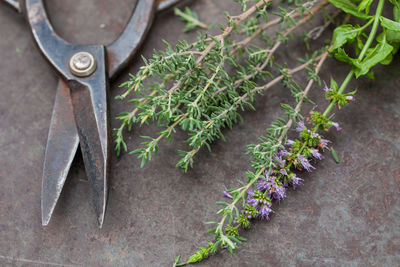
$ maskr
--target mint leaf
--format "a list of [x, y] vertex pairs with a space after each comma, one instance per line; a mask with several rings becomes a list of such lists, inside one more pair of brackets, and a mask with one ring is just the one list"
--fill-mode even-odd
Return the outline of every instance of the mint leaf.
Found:
[[361, 11], [365, 10], [365, 14], [368, 14], [369, 12], [370, 7], [373, 1], [374, 0], [362, 0], [359, 5], [358, 4], [357, 10], [361, 12]]
[[332, 40], [333, 40], [332, 49], [330, 50], [336, 50], [336, 49], [341, 47], [346, 43], [353, 41], [357, 36], [359, 32], [359, 28], [356, 28], [349, 24], [345, 24], [338, 27], [334, 30]]
[[381, 26], [389, 30], [396, 31], [396, 32], [400, 32], [400, 22], [396, 22], [392, 20], [388, 19], [384, 17], [380, 17], [381, 22]]
[[357, 59], [352, 58], [349, 56], [347, 54], [344, 50], [344, 49], [341, 48], [337, 49], [337, 50], [334, 55], [336, 59], [343, 62], [348, 63], [353, 66], [355, 61], [357, 61]]
[[344, 11], [345, 12], [361, 19], [368, 19], [372, 16], [368, 16], [367, 14], [362, 13], [357, 10], [357, 8], [351, 1], [347, 0], [330, 0], [328, 1], [336, 7]]
[[380, 37], [379, 35], [377, 39], [379, 43], [373, 48], [369, 49], [366, 56], [361, 62], [357, 61], [353, 62], [355, 68], [354, 69], [357, 78], [362, 75], [368, 73], [371, 68], [379, 63], [383, 62], [384, 64], [388, 64], [388, 60], [387, 57], [392, 54], [391, 53], [393, 49], [393, 45], [392, 47], [386, 40], [386, 35], [382, 34], [383, 38], [378, 38]]

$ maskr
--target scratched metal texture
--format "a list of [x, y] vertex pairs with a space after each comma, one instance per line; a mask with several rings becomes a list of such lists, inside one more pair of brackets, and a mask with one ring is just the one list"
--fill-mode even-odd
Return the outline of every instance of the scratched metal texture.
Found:
[[[96, 218], [90, 199], [81, 156], [76, 158], [50, 225], [43, 228], [40, 221], [40, 195], [42, 166], [49, 124], [58, 78], [37, 50], [23, 18], [16, 15], [12, 10], [0, 4], [0, 266], [169, 266], [176, 255], [181, 254], [186, 257], [210, 238], [202, 222], [217, 219], [215, 201], [220, 200], [223, 187], [236, 185], [235, 180], [244, 176], [250, 162], [245, 154], [246, 144], [254, 143], [271, 121], [281, 114], [279, 103], [290, 97], [287, 90], [278, 85], [257, 100], [256, 111], [243, 111], [244, 123], [234, 126], [234, 131], [225, 131], [226, 142], [216, 141], [211, 152], [201, 151], [195, 160], [195, 168], [185, 175], [174, 167], [178, 159], [176, 149], [186, 147], [177, 140], [186, 136], [179, 132], [170, 144], [162, 143], [159, 155], [141, 170], [136, 158], [125, 153], [119, 158], [112, 154], [109, 201], [103, 229], [97, 227]], [[361, 79], [351, 83], [350, 88], [358, 88], [357, 102], [335, 113], [343, 128], [341, 132], [332, 131], [326, 135], [333, 143], [342, 162], [336, 165], [328, 154], [311, 175], [304, 174], [305, 184], [296, 190], [288, 192], [287, 198], [274, 208], [275, 212], [270, 222], [258, 222], [243, 235], [250, 240], [232, 257], [225, 251], [205, 262], [201, 266], [399, 266], [400, 258], [400, 135], [400, 65], [397, 57], [395, 63], [386, 68], [376, 67], [376, 81]], [[129, 17], [134, 1], [78, 0], [47, 0], [51, 19], [58, 33], [69, 41], [83, 43], [110, 42], [119, 34]], [[186, 35], [182, 33], [183, 24], [170, 12], [158, 15], [140, 54], [150, 56], [154, 48], [163, 49], [162, 39], [174, 42], [179, 39], [195, 40], [195, 32]], [[193, 1], [190, 5], [206, 23], [215, 23], [222, 20], [221, 10], [229, 10], [233, 15], [239, 11], [229, 0]], [[117, 86], [142, 64], [138, 57], [111, 86], [111, 118], [131, 107], [129, 103], [112, 100], [121, 90]], [[331, 59], [324, 65], [322, 78], [327, 81], [332, 74], [340, 81], [349, 69]], [[129, 148], [139, 145], [141, 135], [155, 135], [156, 126], [150, 125], [142, 128], [134, 127], [133, 133], [126, 134]], [[279, 51], [278, 57], [287, 56], [292, 64], [305, 51], [300, 40], [292, 49]], [[311, 97], [325, 107], [320, 89], [316, 87]], [[117, 121], [112, 119], [112, 128], [119, 126]], [[305, 76], [299, 76], [299, 81], [304, 84]]]

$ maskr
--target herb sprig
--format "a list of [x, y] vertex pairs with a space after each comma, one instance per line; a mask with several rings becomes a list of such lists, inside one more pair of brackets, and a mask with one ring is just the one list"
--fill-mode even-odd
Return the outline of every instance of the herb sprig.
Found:
[[[182, 157], [176, 165], [186, 171], [193, 166], [194, 157], [203, 146], [211, 149], [210, 144], [217, 139], [224, 138], [221, 130], [241, 120], [239, 111], [247, 107], [251, 108], [257, 94], [271, 87], [270, 83], [262, 84], [269, 75], [274, 82], [275, 76], [266, 70], [267, 66], [277, 66], [281, 76], [286, 69], [277, 65], [273, 56], [280, 46], [287, 43], [292, 33], [314, 17], [329, 2], [325, 0], [320, 2], [311, 1], [301, 4], [289, 11], [281, 8], [278, 18], [271, 20], [267, 11], [270, 1], [258, 1], [238, 16], [227, 15], [227, 22], [220, 35], [212, 36], [200, 34], [197, 41], [192, 44], [182, 41], [173, 49], [168, 42], [166, 51], [157, 51], [151, 60], [144, 59], [145, 65], [130, 80], [123, 84], [128, 89], [117, 98], [124, 99], [134, 93], [139, 97], [129, 100], [137, 105], [132, 111], [122, 113], [117, 117], [121, 122], [121, 126], [114, 132], [117, 154], [128, 149], [123, 137], [123, 130], [132, 128], [133, 123], [143, 125], [153, 119], [162, 129], [157, 137], [144, 136], [143, 146], [130, 152], [132, 154], [137, 154], [142, 166], [157, 152], [160, 141], [164, 139], [170, 140], [177, 127], [188, 132], [189, 137], [186, 141], [191, 150], [178, 152]], [[266, 30], [279, 24], [282, 29], [273, 36], [267, 35]], [[264, 47], [252, 43], [257, 39]], [[307, 69], [309, 64], [305, 64], [302, 68]], [[239, 38], [233, 38], [234, 32]]]
[[[332, 44], [329, 50], [338, 60], [348, 63], [353, 67], [339, 87], [333, 77], [329, 86], [325, 85], [324, 89], [326, 98], [330, 105], [321, 113], [313, 109], [305, 121], [299, 113], [304, 102], [313, 85], [314, 79], [309, 81], [297, 102], [296, 108], [292, 108], [286, 104], [282, 105], [288, 117], [287, 121], [281, 118], [277, 119], [260, 139], [260, 143], [256, 145], [248, 145], [248, 152], [252, 159], [252, 167], [254, 171], [247, 173], [247, 183], [242, 182], [240, 187], [231, 189], [224, 192], [224, 196], [232, 199], [231, 203], [221, 202], [216, 203], [224, 207], [217, 212], [223, 218], [218, 222], [209, 222], [205, 224], [215, 226], [208, 231], [215, 236], [215, 240], [206, 248], [202, 248], [190, 257], [185, 264], [199, 262], [217, 252], [218, 248], [226, 248], [233, 256], [233, 250], [237, 248], [245, 239], [239, 235], [239, 228], [245, 229], [250, 227], [252, 219], [268, 219], [272, 211], [271, 207], [274, 202], [285, 198], [288, 187], [296, 188], [303, 180], [297, 176], [299, 171], [306, 170], [310, 172], [316, 168], [312, 165], [313, 161], [322, 159], [321, 150], [329, 149], [328, 141], [317, 132], [323, 130], [327, 131], [332, 127], [341, 130], [339, 124], [333, 121], [330, 113], [335, 106], [341, 108], [354, 101], [355, 90], [344, 93], [350, 81], [354, 76], [359, 77], [363, 75], [373, 77], [371, 68], [378, 64], [389, 64], [399, 47], [400, 38], [400, 16], [399, 1], [390, 1], [393, 5], [394, 20], [381, 16], [385, 0], [379, 0], [374, 14], [369, 16], [369, 10], [373, 1], [363, 0], [356, 7], [352, 2], [344, 0], [330, 0], [331, 3], [348, 14], [347, 19], [351, 16], [367, 21], [363, 26], [348, 24], [344, 23], [335, 29], [332, 39]], [[287, 133], [294, 123], [299, 137], [294, 140], [287, 139]], [[353, 44], [357, 57], [352, 59], [343, 48], [347, 44]], [[321, 57], [315, 71], [316, 76], [328, 54], [327, 50]], [[333, 158], [338, 162], [337, 153], [332, 149]], [[241, 210], [237, 207], [238, 203], [242, 203]], [[371, 31], [366, 31], [371, 24]]]

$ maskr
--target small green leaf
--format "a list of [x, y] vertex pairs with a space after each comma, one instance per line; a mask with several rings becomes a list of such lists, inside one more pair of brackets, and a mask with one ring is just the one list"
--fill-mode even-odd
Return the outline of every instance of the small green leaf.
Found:
[[[389, 30], [389, 29], [386, 31], [387, 39], [393, 46], [393, 42], [399, 43], [400, 41], [400, 32], [397, 28], [397, 30]], [[395, 22], [400, 22], [400, 2], [395, 1], [391, 2], [395, 5], [393, 9], [393, 18]], [[394, 54], [397, 52], [397, 47], [395, 47], [394, 51], [391, 53]]]
[[175, 15], [180, 16], [182, 21], [186, 22], [186, 25], [183, 31], [183, 32], [187, 32], [197, 27], [203, 28], [204, 29], [208, 29], [208, 26], [200, 21], [196, 12], [191, 11], [190, 8], [186, 7], [185, 8], [184, 12], [183, 12], [177, 8], [174, 8], [174, 11]]
[[385, 59], [380, 62], [380, 64], [384, 65], [388, 65], [392, 62], [393, 58], [393, 56], [391, 52]]
[[357, 10], [361, 12], [361, 11], [365, 10], [365, 13], [368, 14], [369, 12], [370, 7], [373, 1], [374, 0], [362, 0], [359, 5], [358, 4]]
[[339, 163], [340, 161], [336, 152], [334, 148], [332, 146], [331, 148], [331, 154], [336, 163]]
[[349, 56], [347, 54], [344, 50], [345, 49], [339, 48], [335, 53], [334, 55], [336, 59], [343, 62], [348, 63], [351, 65], [354, 65], [356, 61], [359, 61], [356, 59], [352, 58]]
[[382, 40], [379, 40], [379, 37], [377, 38], [379, 43], [373, 48], [368, 50], [366, 57], [360, 62], [359, 61], [355, 61], [353, 62], [354, 70], [356, 76], [358, 79], [359, 76], [367, 74], [371, 68], [381, 62], [387, 63], [387, 59], [386, 59], [391, 53], [394, 47], [387, 43], [386, 38], [384, 33], [383, 36]]
[[361, 19], [367, 19], [372, 17], [358, 11], [356, 6], [349, 0], [330, 0], [328, 1], [336, 7], [344, 11], [345, 12]]
[[332, 51], [343, 46], [344, 44], [352, 41], [356, 38], [360, 31], [360, 29], [353, 26], [349, 24], [345, 24], [338, 27], [334, 30], [332, 40], [333, 42], [332, 47]]
[[181, 258], [181, 257], [179, 254], [175, 259], [173, 266], [173, 267], [177, 267], [186, 265], [188, 263], [179, 263], [179, 262]]
[[339, 89], [337, 84], [335, 80], [331, 77], [330, 84], [330, 88], [334, 90], [335, 92], [339, 90], [337, 89]]
[[381, 26], [385, 28], [393, 31], [400, 32], [400, 22], [396, 22], [387, 18], [381, 16], [380, 18], [381, 22]]
[[394, 7], [393, 10], [393, 17], [396, 22], [399, 22], [400, 20], [400, 2], [396, 2]]
[[203, 224], [208, 225], [218, 224], [218, 222], [215, 222], [211, 221], [209, 222], [203, 222]]

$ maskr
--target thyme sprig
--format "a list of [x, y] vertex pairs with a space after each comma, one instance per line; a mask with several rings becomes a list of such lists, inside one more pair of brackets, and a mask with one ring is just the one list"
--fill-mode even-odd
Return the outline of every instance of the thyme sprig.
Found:
[[[136, 93], [139, 97], [132, 99], [136, 106], [131, 112], [123, 112], [118, 117], [122, 125], [114, 132], [117, 155], [122, 149], [127, 150], [127, 146], [123, 138], [123, 132], [125, 128], [131, 129], [133, 123], [146, 124], [150, 119], [156, 121], [159, 126], [164, 128], [157, 137], [145, 136], [146, 141], [142, 142], [143, 147], [132, 150], [130, 154], [137, 154], [141, 161], [141, 167], [158, 151], [159, 142], [166, 137], [169, 141], [178, 126], [189, 133], [189, 137], [186, 141], [192, 150], [186, 151], [177, 151], [183, 158], [176, 164], [186, 172], [193, 163], [193, 157], [204, 145], [210, 149], [210, 143], [219, 138], [223, 138], [222, 129], [231, 126], [241, 119], [238, 109], [251, 108], [256, 95], [269, 86], [257, 84], [268, 75], [274, 80], [273, 75], [267, 71], [265, 67], [275, 65], [273, 56], [280, 46], [286, 42], [293, 31], [312, 19], [318, 11], [328, 4], [327, 0], [319, 2], [315, 1], [305, 2], [289, 12], [282, 9], [277, 19], [270, 20], [267, 11], [268, 4], [272, 1], [258, 1], [248, 9], [238, 16], [227, 16], [227, 26], [223, 28], [221, 34], [215, 36], [199, 35], [197, 42], [190, 44], [184, 41], [180, 42], [174, 49], [167, 43], [167, 51], [160, 51], [155, 53], [152, 59], [148, 60], [144, 59], [146, 65], [141, 68], [138, 73], [122, 85], [127, 87], [126, 91], [117, 98], [123, 99], [132, 93]], [[280, 24], [282, 29], [272, 37], [264, 34], [267, 28]], [[268, 49], [250, 44], [259, 36]], [[232, 33], [245, 33], [246, 37], [238, 41], [232, 38]], [[149, 79], [153, 79], [152, 83], [144, 84]]]
[[[287, 138], [287, 132], [295, 122], [303, 118], [300, 114], [301, 109], [315, 81], [320, 82], [318, 75], [329, 53], [325, 50], [318, 58], [318, 62], [314, 71], [315, 75], [313, 79], [309, 80], [304, 90], [298, 98], [295, 108], [291, 108], [285, 107], [288, 117], [287, 121], [281, 118], [277, 119], [266, 132], [265, 136], [260, 137], [260, 144], [248, 146], [248, 153], [253, 158], [252, 165], [254, 171], [246, 173], [247, 183], [241, 181], [241, 187], [225, 191], [227, 196], [232, 199], [231, 204], [221, 200], [216, 204], [225, 206], [216, 213], [222, 215], [220, 222], [206, 222], [205, 225], [215, 225], [208, 232], [215, 235], [215, 242], [209, 242], [208, 248], [202, 248], [190, 257], [188, 261], [182, 265], [201, 261], [216, 253], [220, 247], [225, 248], [233, 255], [233, 250], [237, 248], [246, 239], [240, 236], [238, 229], [241, 228], [245, 229], [249, 227], [251, 223], [249, 219], [259, 217], [260, 211], [253, 206], [248, 204], [246, 200], [249, 193], [257, 182], [263, 179], [264, 173], [271, 173], [276, 162], [275, 158], [279, 150], [284, 149], [284, 144]], [[261, 203], [265, 208], [269, 209], [271, 205], [271, 197], [259, 190], [250, 194], [255, 198], [257, 203]], [[243, 210], [240, 212], [237, 206], [241, 202]], [[294, 98], [299, 95], [293, 94]]]
[[[251, 219], [268, 219], [272, 211], [271, 207], [274, 199], [278, 201], [286, 197], [286, 191], [289, 186], [297, 187], [303, 179], [297, 177], [297, 173], [302, 170], [312, 171], [315, 167], [311, 165], [312, 160], [322, 159], [321, 150], [329, 149], [328, 145], [329, 141], [323, 138], [317, 131], [323, 130], [327, 131], [332, 127], [341, 130], [338, 123], [332, 121], [333, 117], [329, 115], [334, 107], [342, 108], [355, 100], [354, 95], [356, 90], [344, 93], [354, 75], [358, 77], [364, 75], [372, 77], [371, 68], [378, 64], [389, 64], [400, 46], [400, 2], [392, 0], [394, 15], [394, 20], [381, 16], [385, 0], [379, 0], [374, 15], [369, 15], [370, 7], [373, 1], [363, 0], [356, 7], [352, 2], [344, 0], [330, 0], [331, 3], [348, 14], [344, 23], [335, 29], [329, 51], [339, 60], [349, 63], [352, 68], [340, 86], [332, 77], [330, 86], [325, 85], [324, 89], [326, 98], [329, 104], [323, 112], [312, 110], [306, 120], [300, 114], [301, 109], [314, 82], [319, 80], [314, 78], [308, 82], [300, 98], [296, 98], [297, 104], [294, 109], [287, 105], [282, 105], [288, 117], [287, 121], [281, 118], [277, 119], [260, 139], [260, 143], [256, 145], [248, 145], [248, 152], [252, 159], [253, 172], [247, 172], [247, 183], [242, 182], [240, 187], [225, 191], [224, 196], [232, 199], [231, 203], [224, 202], [216, 202], [224, 207], [216, 213], [222, 216], [220, 222], [208, 222], [204, 224], [215, 226], [208, 231], [216, 236], [214, 242], [206, 248], [201, 248], [202, 254], [198, 253], [193, 254], [185, 264], [198, 262], [216, 253], [218, 248], [226, 248], [231, 254], [245, 239], [239, 235], [239, 228], [247, 229], [251, 224]], [[343, 49], [345, 44], [353, 44], [358, 57], [352, 59]], [[296, 140], [287, 140], [287, 133], [294, 123], [299, 136]], [[367, 21], [363, 26], [346, 24], [351, 16]], [[321, 57], [315, 71], [317, 75], [328, 55], [328, 50]], [[335, 161], [338, 162], [337, 153], [332, 149]], [[242, 202], [241, 211], [237, 206], [238, 202]], [[365, 33], [371, 24], [371, 30]], [[309, 129], [306, 124], [310, 125]]]

